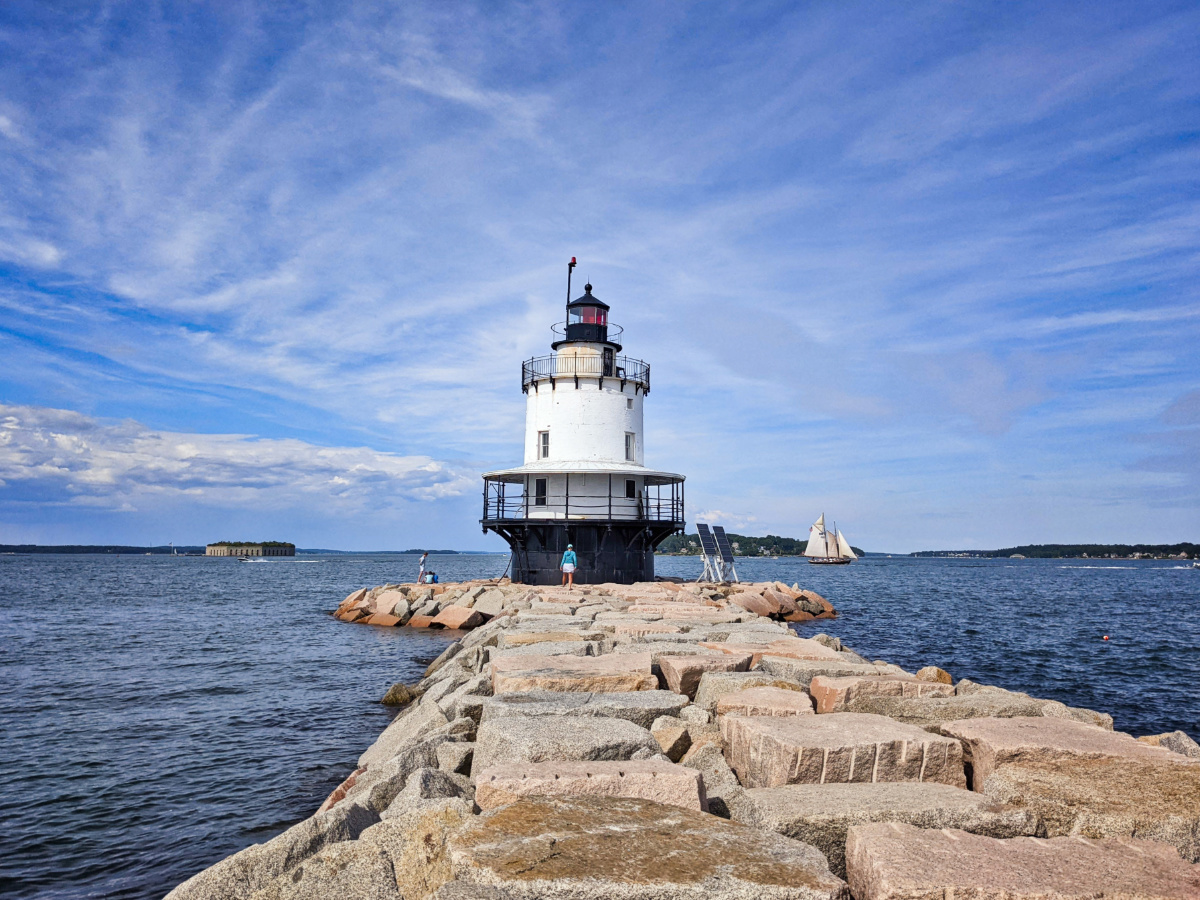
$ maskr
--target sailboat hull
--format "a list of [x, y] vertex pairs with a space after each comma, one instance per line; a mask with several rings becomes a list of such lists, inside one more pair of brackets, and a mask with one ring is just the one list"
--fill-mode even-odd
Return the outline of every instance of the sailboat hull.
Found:
[[853, 560], [848, 558], [825, 558], [815, 557], [808, 560], [810, 564], [819, 565], [849, 565]]

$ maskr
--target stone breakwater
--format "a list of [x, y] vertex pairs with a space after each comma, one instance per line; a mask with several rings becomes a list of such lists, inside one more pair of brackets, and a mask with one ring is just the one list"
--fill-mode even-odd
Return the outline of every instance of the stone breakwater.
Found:
[[767, 898], [883, 900], [959, 896], [1010, 900], [1200, 898], [1200, 747], [1182, 732], [1138, 738], [1113, 731], [1108, 715], [952, 677], [933, 665], [913, 673], [844, 648], [836, 637], [798, 638], [781, 619], [835, 615], [823, 597], [779, 584], [719, 586], [661, 582], [562, 589], [494, 583], [388, 586], [352, 593], [336, 613], [343, 621], [465, 629], [414, 685], [394, 685], [384, 700], [405, 706], [316, 813], [268, 842], [249, 847], [187, 880], [168, 895], [171, 900], [302, 900], [330, 897], [390, 900], [582, 900], [745, 900]]

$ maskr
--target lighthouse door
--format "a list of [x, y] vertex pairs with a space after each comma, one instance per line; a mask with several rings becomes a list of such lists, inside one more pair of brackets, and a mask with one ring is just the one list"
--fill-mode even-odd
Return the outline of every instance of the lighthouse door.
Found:
[[614, 351], [610, 348], [604, 348], [603, 353], [603, 375], [610, 378], [613, 374], [614, 360]]

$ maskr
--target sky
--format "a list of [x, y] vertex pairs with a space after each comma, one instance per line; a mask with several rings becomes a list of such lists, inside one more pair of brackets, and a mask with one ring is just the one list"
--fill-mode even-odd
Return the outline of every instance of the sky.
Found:
[[13, 0], [0, 5], [0, 543], [190, 544], [263, 538], [338, 549], [507, 549], [480, 529], [481, 472], [522, 462], [521, 359], [549, 353], [550, 325], [561, 319], [569, 257], [625, 330], [624, 351], [653, 366], [646, 415], [646, 464], [687, 475], [688, 527], [705, 520], [742, 534], [801, 536], [822, 511], [866, 550], [981, 549], [1044, 542], [1200, 542], [1200, 8], [1192, 3], [401, 2], [50, 3]]

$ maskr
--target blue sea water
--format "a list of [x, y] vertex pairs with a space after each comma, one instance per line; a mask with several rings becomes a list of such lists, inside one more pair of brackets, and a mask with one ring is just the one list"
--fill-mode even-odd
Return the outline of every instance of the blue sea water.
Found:
[[[234, 559], [0, 555], [0, 843], [0, 896], [15, 898], [158, 898], [189, 875], [248, 844], [269, 838], [313, 811], [391, 718], [377, 700], [393, 680], [414, 681], [450, 638], [433, 632], [347, 626], [327, 614], [351, 589], [414, 577], [415, 557], [384, 555], [304, 557], [238, 564]], [[802, 635], [826, 630], [869, 658], [882, 658], [910, 669], [934, 663], [959, 676], [1109, 712], [1119, 729], [1139, 734], [1182, 729], [1200, 738], [1200, 573], [1179, 563], [1066, 560], [947, 560], [869, 557], [847, 567], [813, 567], [801, 559], [747, 559], [737, 562], [742, 580], [778, 580], [815, 589], [836, 604], [840, 618], [797, 626]], [[501, 575], [507, 556], [433, 556], [442, 581]], [[696, 558], [659, 557], [658, 574], [696, 577], [701, 567]]]

